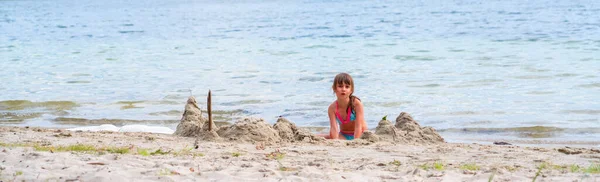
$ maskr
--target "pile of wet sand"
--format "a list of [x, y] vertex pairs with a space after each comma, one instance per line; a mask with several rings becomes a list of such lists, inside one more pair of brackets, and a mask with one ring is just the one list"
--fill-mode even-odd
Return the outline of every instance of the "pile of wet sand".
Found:
[[378, 137], [377, 140], [389, 141], [394, 143], [413, 144], [430, 144], [445, 143], [444, 139], [431, 127], [421, 127], [409, 114], [405, 112], [401, 112], [396, 119], [396, 123], [393, 125], [391, 121], [385, 120], [380, 121], [373, 135], [364, 135], [361, 138], [368, 140], [375, 140], [370, 138], [374, 136]]
[[[280, 116], [275, 124], [271, 125], [261, 118], [244, 118], [239, 120], [233, 124], [228, 126], [217, 127], [214, 123], [209, 122], [207, 118], [203, 117], [201, 111], [196, 104], [194, 97], [190, 97], [185, 107], [185, 110], [180, 123], [177, 128], [175, 135], [187, 137], [197, 137], [199, 141], [231, 141], [235, 142], [260, 143], [271, 145], [281, 143], [307, 142], [314, 143], [325, 141], [323, 137], [315, 135], [306, 129], [297, 127], [294, 123]], [[431, 127], [421, 127], [408, 113], [402, 112], [396, 119], [396, 123], [386, 120], [380, 121], [374, 132], [367, 131], [357, 140], [361, 143], [368, 144], [383, 141], [392, 143], [413, 144], [431, 144], [444, 143], [444, 139]], [[213, 127], [208, 127], [211, 123]]]

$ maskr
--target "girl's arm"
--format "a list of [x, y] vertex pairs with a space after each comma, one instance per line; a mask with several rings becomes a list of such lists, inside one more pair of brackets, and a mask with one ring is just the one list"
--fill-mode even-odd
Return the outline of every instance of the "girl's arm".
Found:
[[335, 118], [335, 109], [333, 104], [331, 104], [328, 109], [328, 114], [330, 122], [330, 138], [333, 139], [338, 139], [339, 135], [339, 131]]
[[364, 131], [363, 129], [364, 117], [364, 112], [363, 105], [361, 101], [357, 99], [355, 99], [354, 102], [354, 108], [356, 116], [355, 124], [354, 129], [354, 135], [355, 139], [359, 139]]

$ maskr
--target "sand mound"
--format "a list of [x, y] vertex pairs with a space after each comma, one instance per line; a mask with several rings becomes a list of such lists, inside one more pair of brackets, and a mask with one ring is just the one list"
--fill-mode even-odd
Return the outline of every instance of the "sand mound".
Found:
[[194, 97], [190, 96], [187, 101], [183, 115], [181, 120], [177, 127], [176, 132], [175, 130], [174, 135], [188, 137], [193, 137], [197, 136], [203, 127], [204, 124], [207, 123], [207, 119], [202, 117], [202, 113], [200, 109], [197, 105], [197, 103]]
[[398, 143], [417, 144], [426, 144], [445, 143], [444, 139], [431, 127], [421, 127], [408, 113], [402, 112], [396, 119], [396, 124], [393, 126], [391, 121], [385, 120], [380, 121], [376, 129], [375, 134], [379, 136], [381, 140], [390, 141]]
[[198, 134], [197, 137], [198, 140], [203, 141], [209, 141], [213, 142], [222, 141], [223, 139], [218, 135], [217, 130], [214, 130], [208, 131], [207, 128], [203, 128]]
[[321, 141], [326, 140], [322, 137], [320, 137], [315, 135], [311, 133], [307, 130], [302, 128], [298, 128], [295, 124], [286, 119], [282, 117], [279, 117], [279, 118], [273, 127], [278, 133], [281, 138], [282, 143], [283, 142], [296, 142], [300, 141], [309, 142]]
[[279, 143], [281, 139], [279, 135], [278, 131], [275, 130], [267, 123], [261, 118], [243, 118], [232, 125], [227, 127], [222, 128], [217, 131], [218, 135], [229, 141], [254, 142], [263, 142], [266, 144], [270, 144]]
[[381, 120], [375, 130], [375, 134], [381, 136], [383, 140], [387, 140], [396, 141], [398, 137], [399, 139], [398, 133], [399, 133], [397, 128], [393, 125], [391, 121], [387, 120]]
[[421, 127], [408, 113], [402, 112], [396, 119], [396, 128], [401, 129], [400, 135], [405, 139], [410, 142], [425, 143], [429, 144], [440, 143], [445, 143], [444, 139], [431, 127]]
[[360, 138], [361, 139], [368, 141], [372, 143], [374, 143], [380, 141], [380, 137], [374, 133], [370, 131], [365, 131]]

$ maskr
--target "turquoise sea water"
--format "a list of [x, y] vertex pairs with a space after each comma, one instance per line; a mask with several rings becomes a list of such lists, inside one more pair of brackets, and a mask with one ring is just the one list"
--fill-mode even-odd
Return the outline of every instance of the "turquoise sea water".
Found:
[[131, 123], [165, 126], [175, 128], [188, 95], [195, 95], [204, 109], [207, 90], [212, 89], [216, 121], [233, 121], [244, 116], [261, 117], [272, 123], [281, 114], [301, 126], [328, 126], [326, 108], [335, 98], [330, 88], [334, 74], [347, 71], [355, 78], [356, 94], [364, 101], [367, 122], [372, 129], [384, 115], [393, 119], [402, 111], [408, 112], [423, 125], [437, 128], [448, 141], [468, 141], [480, 139], [501, 139], [557, 141], [600, 141], [600, 1], [559, 1], [543, 0], [521, 1], [421, 1], [417, 2], [385, 1], [157, 1], [45, 1], [0, 1], [0, 124], [5, 125], [64, 127], [110, 123], [119, 125]]

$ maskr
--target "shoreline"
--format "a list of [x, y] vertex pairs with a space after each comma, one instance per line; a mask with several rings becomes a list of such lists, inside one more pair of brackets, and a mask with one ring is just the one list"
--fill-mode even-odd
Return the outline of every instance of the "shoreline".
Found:
[[[462, 133], [438, 131], [448, 143], [463, 144], [474, 144], [493, 145], [493, 142], [506, 142], [517, 146], [540, 147], [562, 147], [566, 146], [590, 148], [600, 148], [600, 141], [587, 140], [561, 139], [561, 137], [543, 138], [523, 138], [506, 135], [499, 135], [481, 134], [477, 135], [472, 133]], [[43, 126], [29, 125], [33, 123], [18, 123], [20, 124], [8, 125], [0, 125], [0, 127], [33, 127], [49, 129], [69, 129], [83, 127], [100, 127], [101, 125], [92, 124], [78, 125], [73, 124], [69, 125], [61, 125]], [[326, 134], [329, 127], [311, 126], [299, 126], [299, 128], [307, 129], [314, 134]], [[116, 126], [138, 125], [147, 126], [155, 126], [167, 128], [175, 130], [177, 125], [172, 123], [173, 127], [169, 127], [162, 125], [150, 125], [142, 123], [140, 124], [125, 124], [119, 125], [109, 124]], [[229, 125], [232, 123], [217, 123], [218, 126]], [[368, 131], [374, 131], [376, 128], [369, 128]]]
[[[495, 181], [529, 181], [534, 178], [552, 181], [560, 181], [586, 179], [595, 180], [600, 178], [600, 150], [587, 148], [562, 148], [489, 145], [457, 143], [446, 143], [427, 145], [394, 144], [385, 142], [370, 143], [359, 140], [352, 141], [330, 140], [319, 142], [299, 142], [272, 144], [230, 142], [196, 142], [194, 138], [160, 134], [136, 132], [85, 132], [33, 127], [13, 127], [1, 126], [0, 136], [3, 140], [0, 146], [0, 158], [4, 159], [1, 165], [0, 178], [4, 180], [119, 181], [143, 180], [147, 181], [214, 180], [264, 180], [271, 181], [286, 180], [299, 181], [328, 180], [339, 181], [343, 180], [360, 181], [368, 180], [385, 181], [483, 181], [491, 178]], [[564, 150], [575, 151], [567, 155]]]

